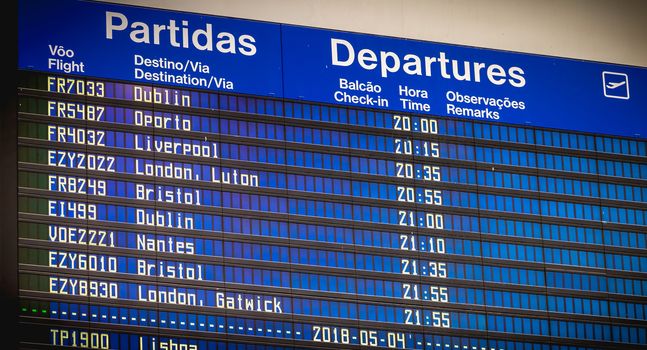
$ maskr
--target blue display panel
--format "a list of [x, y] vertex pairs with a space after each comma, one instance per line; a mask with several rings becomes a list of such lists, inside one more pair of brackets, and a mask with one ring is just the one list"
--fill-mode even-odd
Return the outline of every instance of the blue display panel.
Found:
[[[44, 71], [231, 92], [328, 103], [416, 114], [444, 115], [457, 119], [499, 122], [637, 137], [647, 136], [645, 117], [647, 94], [647, 71], [643, 68], [557, 58], [302, 27], [72, 0], [56, 2], [31, 0], [20, 2], [19, 21], [19, 68]], [[57, 30], [51, 30], [53, 18]]]
[[[65, 0], [54, 6], [50, 2], [22, 1], [17, 128], [18, 141], [18, 250], [20, 322], [34, 331], [21, 345], [113, 349], [326, 349], [351, 348], [434, 349], [590, 349], [643, 348], [647, 342], [647, 143], [643, 136], [645, 69], [526, 55], [116, 5]], [[159, 75], [137, 77], [138, 71], [175, 71], [181, 64], [198, 81], [172, 81]], [[449, 101], [462, 111], [496, 108], [499, 119], [447, 114]], [[49, 31], [49, 17], [66, 18], [72, 10], [81, 15]], [[369, 106], [361, 95], [381, 94], [383, 105]], [[232, 85], [208, 86], [211, 77], [225, 77]], [[453, 65], [471, 70], [459, 76]], [[403, 92], [413, 104], [400, 105]], [[417, 75], [416, 56], [425, 64]], [[612, 113], [617, 124], [603, 124]], [[578, 90], [568, 103], [561, 98]], [[561, 84], [577, 77], [577, 85]], [[89, 28], [79, 36], [78, 26]]]
[[[645, 136], [645, 113], [644, 98], [647, 94], [647, 69], [481, 49], [451, 45], [283, 25], [282, 33], [285, 74], [284, 86], [286, 97], [419, 114], [445, 115], [459, 119], [491, 121], [630, 136]], [[318, 84], [312, 84], [302, 76], [312, 76]], [[634, 124], [638, 128], [626, 128]]]

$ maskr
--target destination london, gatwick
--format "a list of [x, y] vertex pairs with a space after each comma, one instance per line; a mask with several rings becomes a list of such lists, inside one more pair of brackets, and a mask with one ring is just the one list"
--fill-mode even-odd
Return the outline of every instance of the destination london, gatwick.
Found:
[[[438, 76], [444, 79], [477, 83], [486, 82], [499, 86], [508, 85], [514, 88], [523, 88], [526, 84], [525, 72], [522, 68], [515, 66], [506, 68], [498, 64], [464, 61], [448, 58], [446, 53], [441, 51], [437, 56], [421, 56], [409, 53], [402, 55], [392, 51], [376, 51], [366, 48], [356, 49], [351, 41], [330, 37], [331, 57], [332, 66], [346, 67], [357, 66], [368, 71], [378, 71], [381, 78], [386, 79], [391, 75], [401, 72], [411, 76], [429, 77]], [[379, 94], [384, 91], [383, 86], [377, 83], [341, 77], [339, 81], [338, 90], [332, 93], [336, 102], [364, 105], [369, 107], [396, 108], [413, 112], [432, 112], [431, 98], [431, 90], [415, 88], [399, 83], [397, 89], [398, 102], [391, 106], [389, 98]], [[446, 106], [446, 114], [454, 116], [462, 116], [497, 120], [501, 117], [500, 112], [508, 109], [525, 110], [526, 102], [513, 100], [508, 97], [500, 98], [485, 96], [476, 96], [452, 90], [445, 92]], [[469, 106], [457, 106], [456, 103]]]

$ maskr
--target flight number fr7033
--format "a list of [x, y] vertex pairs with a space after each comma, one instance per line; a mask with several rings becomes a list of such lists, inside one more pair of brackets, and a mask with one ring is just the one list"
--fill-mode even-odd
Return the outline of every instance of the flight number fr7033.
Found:
[[102, 82], [64, 77], [60, 77], [48, 76], [47, 80], [48, 84], [48, 91], [53, 92], [70, 94], [88, 96], [105, 97], [105, 84]]

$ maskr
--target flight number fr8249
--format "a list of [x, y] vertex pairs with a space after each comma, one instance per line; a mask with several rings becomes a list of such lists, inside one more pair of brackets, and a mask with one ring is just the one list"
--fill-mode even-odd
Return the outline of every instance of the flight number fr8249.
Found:
[[71, 193], [93, 195], [104, 196], [107, 194], [106, 189], [106, 181], [97, 179], [72, 176], [56, 175], [48, 175], [48, 180], [49, 190], [67, 193]]

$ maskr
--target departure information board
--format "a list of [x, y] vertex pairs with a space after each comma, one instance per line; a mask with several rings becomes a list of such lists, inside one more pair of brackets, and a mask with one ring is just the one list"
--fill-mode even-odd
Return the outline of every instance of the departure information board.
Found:
[[19, 66], [17, 128], [18, 233], [18, 253], [19, 323], [29, 334], [20, 343], [24, 348], [160, 349], [457, 349], [464, 350], [563, 349], [645, 349], [647, 334], [647, 69], [564, 59], [96, 2], [23, 0], [19, 2]]

